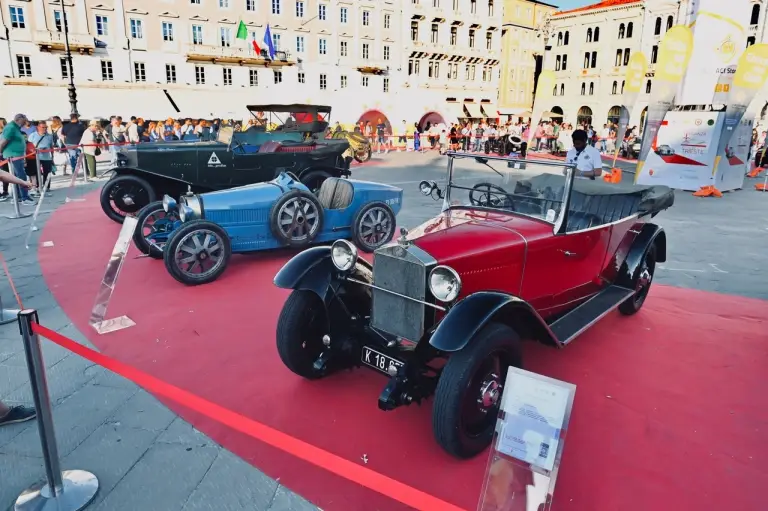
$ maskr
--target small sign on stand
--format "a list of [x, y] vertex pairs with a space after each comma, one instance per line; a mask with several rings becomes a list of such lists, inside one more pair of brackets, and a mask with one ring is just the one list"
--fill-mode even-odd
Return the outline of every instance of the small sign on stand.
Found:
[[477, 511], [547, 511], [551, 508], [553, 494], [576, 389], [574, 385], [510, 366], [506, 379], [501, 408], [497, 422]]

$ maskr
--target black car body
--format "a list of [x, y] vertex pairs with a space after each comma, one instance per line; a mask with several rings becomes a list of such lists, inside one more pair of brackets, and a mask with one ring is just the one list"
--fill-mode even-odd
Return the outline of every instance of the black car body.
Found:
[[[331, 107], [296, 104], [292, 105], [254, 105], [247, 107], [254, 115], [253, 125], [244, 131], [221, 127], [214, 141], [180, 141], [147, 143], [122, 147], [118, 155], [117, 166], [109, 171], [114, 174], [102, 189], [101, 202], [104, 212], [113, 220], [121, 223], [125, 216], [134, 214], [146, 205], [165, 195], [177, 196], [190, 190], [199, 193], [225, 189], [272, 180], [283, 171], [292, 173], [311, 189], [317, 189], [327, 177], [349, 177], [352, 157], [347, 139], [324, 139], [321, 134], [327, 129]], [[277, 122], [268, 122], [263, 115], [264, 111], [285, 113]]]

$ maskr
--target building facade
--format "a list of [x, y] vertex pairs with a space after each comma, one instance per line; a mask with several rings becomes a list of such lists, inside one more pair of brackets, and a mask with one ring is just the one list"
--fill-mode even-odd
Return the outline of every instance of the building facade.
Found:
[[[431, 112], [447, 121], [464, 114], [463, 103], [495, 105], [498, 86], [497, 72], [500, 50], [501, 11], [495, 14], [492, 0], [19, 0], [0, 0], [0, 115], [9, 116], [18, 109], [35, 118], [69, 114], [67, 86], [73, 72], [79, 111], [84, 117], [137, 116], [154, 119], [169, 117], [213, 117], [246, 118], [248, 104], [302, 102], [332, 105], [334, 119], [353, 124], [362, 117], [383, 118], [389, 122], [416, 122]], [[64, 17], [74, 64], [71, 70], [64, 57]], [[276, 55], [267, 57], [265, 36], [268, 26]], [[247, 29], [244, 40], [237, 37], [241, 20]]]
[[[552, 91], [543, 91], [542, 99], [545, 109], [563, 115], [565, 121], [574, 124], [588, 123], [600, 128], [607, 121], [618, 122], [626, 72], [630, 57], [634, 52], [642, 51], [648, 59], [649, 65], [645, 84], [630, 120], [630, 126], [642, 126], [653, 85], [659, 43], [666, 31], [675, 25], [689, 23], [691, 0], [672, 2], [665, 0], [605, 0], [581, 8], [555, 13], [551, 18], [551, 50], [546, 54], [544, 67], [555, 72], [557, 82]], [[765, 40], [765, 0], [754, 0], [750, 22], [747, 45]]]
[[536, 0], [505, 0], [504, 5], [502, 40], [503, 53], [499, 95], [499, 112], [504, 115], [521, 115], [531, 111], [533, 104], [535, 78], [542, 69], [545, 44], [542, 28], [552, 14], [556, 11], [558, 7]]

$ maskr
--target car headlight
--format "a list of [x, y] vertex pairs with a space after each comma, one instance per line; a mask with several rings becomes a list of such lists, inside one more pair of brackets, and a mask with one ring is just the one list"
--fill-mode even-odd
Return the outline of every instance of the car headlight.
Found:
[[430, 272], [429, 279], [429, 285], [430, 291], [435, 298], [443, 302], [451, 302], [457, 298], [461, 289], [461, 281], [457, 272], [448, 266], [437, 266]]
[[346, 240], [337, 240], [332, 244], [331, 251], [331, 258], [334, 265], [339, 271], [347, 271], [353, 268], [358, 258], [358, 253], [357, 249], [353, 244]]
[[170, 209], [175, 209], [177, 205], [176, 201], [171, 197], [168, 195], [164, 195], [162, 203], [164, 211], [167, 213]]
[[188, 206], [184, 205], [179, 208], [179, 217], [182, 222], [186, 222], [187, 219], [193, 219], [194, 215], [194, 211]]
[[421, 193], [426, 196], [429, 196], [432, 192], [436, 186], [436, 184], [432, 181], [428, 181], [424, 180], [419, 183], [419, 188]]

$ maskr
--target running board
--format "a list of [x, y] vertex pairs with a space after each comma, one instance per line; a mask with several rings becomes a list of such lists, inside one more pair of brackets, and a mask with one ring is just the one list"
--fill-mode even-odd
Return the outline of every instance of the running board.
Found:
[[551, 330], [563, 346], [569, 343], [595, 323], [614, 310], [628, 298], [634, 294], [634, 290], [629, 289], [619, 286], [613, 285], [606, 288], [573, 310], [550, 325]]

